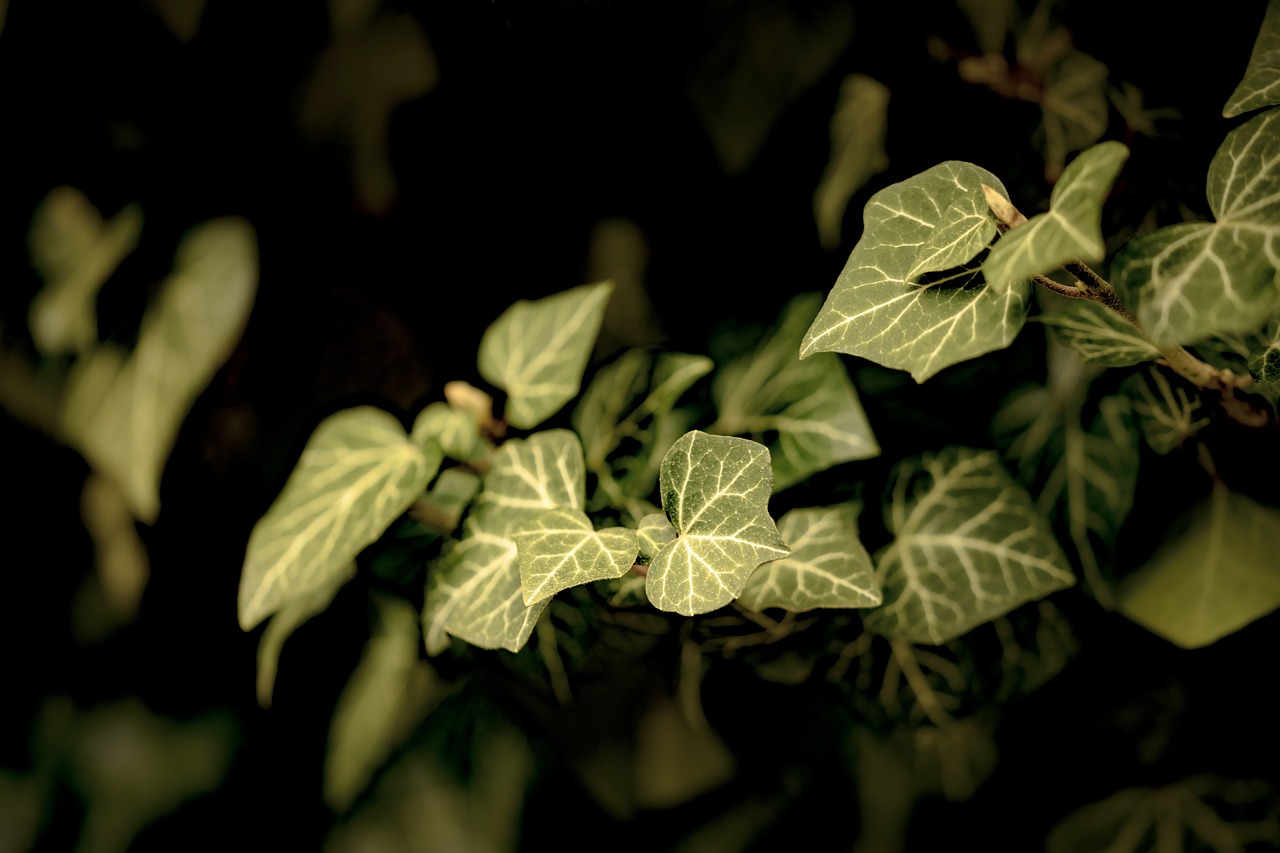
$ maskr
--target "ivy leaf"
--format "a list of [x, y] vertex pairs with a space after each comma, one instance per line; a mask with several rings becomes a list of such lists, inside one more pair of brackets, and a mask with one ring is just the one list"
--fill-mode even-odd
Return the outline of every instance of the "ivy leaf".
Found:
[[483, 436], [473, 414], [454, 408], [446, 403], [436, 402], [427, 406], [415, 419], [411, 432], [412, 440], [421, 447], [431, 440], [435, 441], [449, 458], [461, 461], [471, 461], [483, 456], [492, 449], [492, 444]]
[[1145, 439], [1152, 450], [1161, 455], [1165, 455], [1180, 447], [1211, 422], [1208, 417], [1196, 417], [1201, 407], [1199, 394], [1189, 393], [1183, 383], [1173, 384], [1160, 369], [1153, 366], [1144, 374], [1132, 377], [1126, 383], [1126, 389], [1133, 400], [1133, 409]]
[[872, 562], [859, 540], [857, 526], [858, 505], [847, 503], [830, 507], [796, 509], [785, 514], [778, 522], [779, 533], [792, 549], [788, 557], [763, 564], [751, 575], [738, 600], [750, 610], [759, 611], [773, 607], [798, 612], [819, 608], [848, 608], [873, 607], [882, 603], [882, 595], [874, 580]]
[[1060, 340], [1075, 350], [1085, 362], [1111, 367], [1124, 367], [1158, 359], [1161, 355], [1158, 349], [1131, 325], [1109, 309], [1091, 302], [1075, 301], [1056, 311], [1039, 315], [1036, 319], [1053, 328]]
[[81, 451], [95, 469], [117, 481], [135, 518], [152, 524], [159, 513], [159, 480], [185, 415], [240, 339], [253, 301], [257, 282], [256, 242], [252, 229], [241, 219], [223, 219], [207, 222], [190, 231], [178, 248], [174, 270], [143, 317], [137, 346], [127, 357], [109, 344], [93, 348], [78, 361], [71, 375], [61, 421], [64, 438]]
[[837, 463], [876, 456], [880, 451], [844, 366], [836, 355], [825, 352], [803, 362], [795, 354], [820, 305], [820, 296], [808, 295], [795, 298], [786, 306], [777, 325], [762, 340], [755, 351], [719, 370], [711, 389], [720, 416], [711, 431], [729, 434], [749, 433], [759, 441], [773, 433], [767, 444], [771, 453], [775, 490], [779, 491]]
[[1270, 0], [1243, 79], [1233, 92], [1224, 108], [1223, 117], [1231, 118], [1259, 108], [1280, 104], [1280, 0]]
[[484, 480], [484, 486], [463, 526], [463, 537], [430, 569], [424, 611], [427, 651], [434, 655], [447, 648], [449, 634], [481, 648], [519, 650], [526, 642], [547, 603], [546, 598], [530, 606], [524, 603], [518, 548], [513, 536], [521, 527], [549, 510], [560, 508], [582, 510], [585, 477], [581, 445], [572, 431], [550, 430], [534, 434], [527, 439], [510, 439], [501, 445]]
[[1259, 114], [1228, 134], [1209, 167], [1207, 192], [1215, 223], [1185, 223], [1161, 229], [1129, 242], [1117, 257], [1114, 274], [1122, 288], [1139, 295], [1138, 317], [1156, 344], [1191, 344], [1218, 333], [1253, 332], [1263, 319], [1280, 312], [1280, 287], [1276, 259], [1280, 252], [1280, 109]]
[[505, 311], [483, 334], [479, 350], [479, 371], [485, 379], [508, 394], [505, 416], [508, 422], [521, 429], [529, 429], [543, 422], [578, 394], [582, 377], [602, 321], [605, 307], [613, 288], [611, 281], [598, 284], [582, 286], [535, 301], [520, 300]]
[[306, 622], [327, 609], [339, 591], [356, 574], [356, 564], [352, 562], [325, 584], [289, 601], [269, 621], [259, 641], [257, 656], [257, 675], [256, 686], [259, 705], [265, 710], [271, 707], [280, 654], [285, 640]]
[[512, 536], [518, 548], [521, 581], [525, 603], [530, 605], [551, 597], [565, 589], [598, 580], [617, 578], [628, 572], [635, 561], [639, 548], [636, 532], [623, 528], [594, 529], [589, 518], [582, 511], [556, 508], [539, 515]]
[[1041, 102], [1045, 151], [1045, 175], [1051, 181], [1062, 172], [1068, 152], [1082, 149], [1096, 142], [1106, 130], [1108, 119], [1107, 85], [1108, 67], [1087, 53], [1073, 50], [1047, 69]]
[[1260, 505], [1242, 495], [1232, 492], [1218, 481], [1207, 501], [1199, 506], [1183, 531], [1167, 539], [1152, 559], [1129, 580], [1121, 590], [1119, 610], [1129, 618], [1182, 648], [1200, 648], [1236, 631], [1280, 607], [1280, 574], [1276, 569], [1276, 555], [1280, 550], [1280, 510]]
[[641, 519], [637, 533], [638, 539], [639, 558], [642, 563], [647, 564], [651, 563], [653, 558], [663, 546], [677, 539], [677, 534], [664, 513], [653, 513], [645, 516]]
[[366, 406], [339, 411], [318, 424], [279, 496], [253, 529], [249, 539], [239, 592], [239, 621], [246, 631], [290, 602], [334, 582], [361, 550], [373, 542], [420, 496], [442, 460], [438, 447], [429, 446], [426, 454], [411, 442], [397, 419], [385, 411]]
[[813, 205], [820, 241], [825, 248], [834, 249], [840, 245], [843, 219], [850, 197], [874, 176], [888, 168], [889, 163], [885, 148], [889, 90], [881, 83], [863, 74], [850, 74], [842, 81], [837, 106], [830, 123], [831, 156], [814, 195]]
[[450, 468], [440, 472], [434, 485], [415, 504], [411, 514], [420, 522], [441, 533], [448, 533], [456, 529], [466, 508], [473, 500], [481, 489], [482, 481], [479, 476], [457, 468]]
[[978, 256], [997, 233], [982, 190], [983, 183], [1004, 193], [1002, 184], [990, 172], [965, 162], [946, 162], [875, 194], [865, 207], [863, 235], [804, 340], [799, 357], [830, 351], [862, 356], [886, 366], [908, 370], [919, 383], [948, 366], [1009, 345], [1023, 325], [1030, 300], [1030, 281], [1015, 282], [993, 289], [981, 278]]
[[1052, 190], [1049, 212], [1037, 215], [1003, 235], [990, 252], [982, 267], [983, 277], [997, 289], [1036, 275], [1050, 272], [1063, 263], [1076, 259], [1092, 263], [1103, 259], [1105, 248], [1101, 227], [1102, 205], [1129, 153], [1122, 143], [1112, 141], [1096, 145], [1081, 153], [1064, 171]]
[[768, 511], [768, 501], [773, 488], [768, 449], [750, 440], [692, 431], [677, 441], [662, 460], [660, 478], [663, 506], [678, 538], [660, 547], [651, 561], [646, 579], [646, 593], [657, 608], [690, 616], [715, 610], [738, 597], [752, 572], [763, 562], [788, 556], [789, 551]]
[[29, 325], [33, 342], [45, 357], [82, 353], [94, 345], [98, 337], [96, 298], [100, 289], [125, 256], [136, 247], [142, 225], [142, 214], [136, 205], [127, 207], [109, 221], [104, 221], [99, 212], [79, 190], [64, 186], [51, 190], [33, 215], [29, 240], [33, 263], [45, 280], [44, 287], [36, 294], [29, 311]]
[[876, 579], [884, 593], [884, 605], [865, 614], [866, 628], [886, 636], [940, 645], [1027, 602], [1074, 584], [1074, 577], [1048, 524], [1024, 489], [1006, 473], [995, 453], [955, 447], [899, 464], [886, 514], [895, 539], [877, 560]]
[[1274, 403], [1280, 395], [1280, 319], [1272, 321], [1267, 330], [1262, 346], [1250, 354], [1248, 364], [1250, 373], [1254, 378], [1257, 390]]

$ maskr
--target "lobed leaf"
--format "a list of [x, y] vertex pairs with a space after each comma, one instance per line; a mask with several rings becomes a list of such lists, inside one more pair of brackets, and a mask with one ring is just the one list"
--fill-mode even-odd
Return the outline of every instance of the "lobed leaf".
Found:
[[763, 564], [751, 575], [738, 600], [746, 608], [757, 612], [775, 606], [795, 613], [818, 608], [850, 608], [873, 607], [882, 603], [883, 597], [874, 579], [872, 562], [857, 536], [857, 504], [845, 503], [838, 506], [796, 509], [785, 514], [778, 522], [779, 533], [792, 550], [790, 556]]
[[1208, 500], [1197, 508], [1186, 528], [1165, 541], [1154, 557], [1127, 582], [1120, 592], [1119, 610], [1131, 619], [1182, 648], [1200, 648], [1238, 630], [1280, 607], [1280, 573], [1276, 569], [1276, 555], [1280, 550], [1280, 510], [1260, 505], [1217, 482]]
[[816, 294], [795, 298], [785, 307], [777, 325], [767, 333], [754, 351], [720, 369], [712, 383], [712, 393], [719, 416], [712, 431], [733, 434], [749, 433], [770, 449], [775, 490], [779, 491], [804, 480], [816, 472], [843, 462], [878, 456], [879, 448], [844, 366], [835, 354], [823, 353], [802, 362], [796, 354], [805, 333], [818, 310], [821, 299]]
[[579, 287], [535, 301], [520, 300], [505, 311], [483, 334], [479, 350], [479, 370], [486, 380], [508, 393], [505, 419], [518, 428], [529, 429], [543, 422], [578, 394], [583, 374], [601, 324], [605, 307], [614, 286], [610, 282]]
[[1093, 146], [1080, 154], [1065, 170], [1053, 188], [1049, 212], [1034, 216], [1025, 223], [1008, 231], [994, 246], [982, 266], [983, 276], [996, 290], [1038, 274], [1049, 273], [1062, 264], [1075, 259], [1091, 262], [1101, 261], [1106, 250], [1101, 229], [1102, 205], [1129, 153], [1122, 143], [1112, 141]]
[[772, 483], [768, 450], [754, 441], [693, 431], [679, 439], [663, 459], [660, 477], [663, 507], [678, 537], [660, 547], [652, 559], [646, 579], [646, 593], [656, 607], [688, 616], [715, 610], [738, 597], [752, 572], [763, 562], [787, 556], [789, 551], [767, 509]]
[[1007, 474], [994, 453], [954, 447], [899, 464], [886, 514], [896, 540], [877, 558], [876, 579], [884, 593], [884, 605], [864, 614], [865, 627], [877, 633], [921, 643], [942, 644], [1027, 602], [1074, 584], [1074, 577], [1048, 524], [1024, 489]]
[[1009, 345], [1023, 325], [1030, 297], [1030, 281], [1007, 283], [997, 290], [981, 279], [979, 255], [998, 231], [982, 191], [983, 184], [1004, 191], [996, 176], [976, 166], [952, 160], [878, 192], [867, 204], [864, 215], [864, 232], [801, 346], [801, 359], [819, 352], [841, 352], [861, 356], [886, 366], [908, 370], [919, 383], [948, 366]]
[[1224, 106], [1223, 117], [1230, 118], [1261, 108], [1280, 104], [1280, 0], [1269, 0], [1258, 36], [1253, 47], [1245, 75]]
[[426, 453], [411, 442], [397, 419], [385, 411], [366, 406], [336, 412], [317, 426], [279, 496], [253, 529], [249, 539], [239, 591], [239, 622], [246, 631], [284, 606], [334, 582], [361, 550], [373, 542], [420, 496], [442, 461], [439, 448], [429, 444]]
[[627, 573], [635, 562], [639, 549], [636, 532], [625, 528], [594, 529], [590, 519], [582, 511], [557, 508], [544, 512], [522, 527], [512, 537], [517, 545], [524, 602], [531, 605], [548, 598], [565, 589], [598, 580], [617, 578]]
[[1075, 301], [1054, 312], [1039, 315], [1036, 319], [1053, 328], [1060, 340], [1075, 350], [1085, 362], [1111, 367], [1125, 367], [1161, 358], [1161, 352], [1133, 326], [1111, 310], [1093, 302]]

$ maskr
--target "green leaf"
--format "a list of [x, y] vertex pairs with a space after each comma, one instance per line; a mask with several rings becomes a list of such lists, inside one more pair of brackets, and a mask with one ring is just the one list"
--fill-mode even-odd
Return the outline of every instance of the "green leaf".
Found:
[[198, 396], [233, 350], [245, 326], [256, 289], [257, 272], [256, 243], [252, 229], [241, 219], [220, 219], [193, 228], [178, 248], [174, 271], [144, 315], [137, 347], [126, 359], [114, 348], [103, 346], [88, 351], [71, 375], [61, 421], [64, 438], [83, 453], [92, 466], [117, 482], [136, 518], [153, 523], [159, 512], [159, 479], [183, 420]]
[[631, 573], [623, 575], [619, 578], [596, 582], [595, 587], [606, 599], [610, 607], [632, 607], [650, 604], [645, 588], [646, 577]]
[[886, 517], [896, 538], [877, 560], [876, 579], [884, 593], [884, 605], [865, 614], [865, 626], [876, 633], [922, 643], [944, 644], [1026, 602], [1074, 584], [1074, 577], [1048, 524], [1024, 489], [1007, 474], [994, 453], [954, 447], [899, 464]]
[[448, 647], [448, 634], [481, 648], [519, 650], [526, 642], [547, 603], [546, 598], [530, 606], [524, 603], [518, 548], [513, 536], [520, 528], [548, 510], [562, 508], [576, 510], [583, 509], [584, 474], [581, 444], [576, 436], [568, 430], [550, 430], [534, 434], [525, 440], [511, 439], [501, 445], [484, 480], [484, 486], [463, 526], [463, 536], [429, 571], [424, 618], [428, 653], [435, 654]]
[[1272, 321], [1268, 328], [1262, 345], [1250, 355], [1248, 363], [1249, 370], [1255, 381], [1257, 390], [1274, 403], [1280, 396], [1280, 319]]
[[507, 392], [506, 421], [521, 429], [533, 428], [554, 414], [578, 393], [582, 377], [602, 321], [605, 307], [613, 288], [611, 281], [598, 284], [582, 286], [535, 301], [520, 300], [506, 310], [483, 334], [479, 351], [479, 369], [482, 376], [496, 387]]
[[651, 563], [653, 558], [663, 546], [677, 539], [677, 534], [664, 513], [653, 513], [645, 516], [641, 519], [637, 533], [639, 554], [640, 561], [645, 564]]
[[1043, 116], [1043, 131], [1045, 151], [1045, 174], [1051, 181], [1061, 173], [1068, 153], [1085, 148], [1098, 140], [1105, 131], [1108, 123], [1107, 66], [1093, 57], [1080, 51], [1072, 51], [1045, 72], [1044, 90], [1040, 100]]
[[847, 503], [830, 507], [796, 509], [785, 514], [778, 522], [779, 533], [791, 548], [791, 556], [763, 564], [751, 575], [738, 600], [744, 606], [756, 612], [773, 607], [798, 612], [819, 608], [849, 608], [872, 607], [882, 604], [882, 595], [874, 580], [871, 560], [859, 539], [857, 525], [858, 505]]
[[479, 476], [457, 468], [450, 468], [441, 472], [432, 488], [415, 503], [414, 516], [424, 523], [444, 534], [455, 530], [460, 522], [464, 511], [481, 489], [482, 481]]
[[239, 592], [239, 621], [245, 631], [289, 603], [333, 582], [361, 550], [376, 540], [421, 494], [442, 461], [438, 448], [430, 457], [409, 440], [398, 420], [387, 412], [366, 406], [336, 412], [317, 426], [279, 496], [253, 529], [249, 539]]
[[1198, 394], [1188, 392], [1184, 384], [1177, 380], [1171, 382], [1161, 370], [1153, 366], [1144, 374], [1132, 377], [1124, 384], [1133, 401], [1133, 409], [1144, 437], [1152, 450], [1161, 455], [1165, 455], [1178, 448], [1209, 424], [1209, 417], [1196, 417], [1201, 408], [1201, 401]]
[[772, 484], [768, 449], [752, 441], [692, 431], [677, 441], [662, 460], [660, 478], [663, 506], [678, 538], [662, 546], [652, 559], [646, 579], [646, 593], [657, 608], [690, 616], [715, 610], [738, 597], [751, 574], [762, 562], [787, 556], [789, 552], [767, 510]]
[[1280, 104], [1280, 0], [1270, 0], [1243, 79], [1233, 92], [1224, 107], [1223, 116], [1229, 118], [1260, 108]]
[[1161, 358], [1160, 351], [1133, 326], [1111, 310], [1092, 302], [1074, 301], [1059, 310], [1039, 315], [1036, 319], [1053, 328], [1061, 341], [1075, 350], [1086, 362], [1111, 367], [1125, 367]]
[[1252, 332], [1265, 318], [1280, 312], [1280, 167], [1280, 110], [1270, 110], [1256, 116], [1228, 134], [1209, 167], [1207, 192], [1216, 223], [1183, 223], [1158, 230], [1128, 243], [1116, 259], [1114, 275], [1122, 288], [1139, 295], [1138, 317], [1156, 344], [1191, 344], [1218, 333]]
[[1017, 282], [995, 289], [981, 278], [978, 256], [997, 232], [982, 190], [983, 183], [1003, 193], [1003, 186], [994, 175], [969, 163], [946, 162], [875, 194], [865, 208], [863, 234], [803, 343], [800, 358], [827, 351], [858, 355], [889, 367], [909, 370], [919, 383], [948, 366], [1009, 345], [1024, 323], [1030, 296], [1030, 281]]
[[888, 168], [889, 162], [885, 149], [889, 90], [876, 80], [861, 74], [850, 74], [842, 81], [837, 106], [830, 123], [831, 156], [814, 195], [813, 205], [820, 241], [825, 248], [834, 249], [840, 245], [843, 219], [850, 197], [874, 176]]
[[795, 298], [786, 307], [777, 325], [765, 336], [755, 350], [718, 371], [711, 388], [719, 416], [711, 431], [729, 434], [749, 434], [766, 443], [771, 453], [775, 490], [779, 491], [837, 463], [878, 456], [879, 448], [840, 357], [825, 352], [803, 362], [795, 355], [820, 305], [820, 296], [809, 295]]
[[1219, 481], [1208, 500], [1200, 505], [1184, 529], [1166, 540], [1151, 560], [1128, 581], [1121, 591], [1119, 609], [1124, 615], [1175, 644], [1185, 648], [1200, 648], [1236, 631], [1280, 607], [1280, 574], [1276, 568], [1276, 555], [1280, 550], [1280, 510], [1260, 505], [1245, 496], [1232, 492]]
[[639, 548], [636, 532], [623, 528], [593, 529], [590, 519], [582, 511], [558, 508], [542, 513], [513, 535], [518, 549], [521, 581], [525, 603], [530, 605], [551, 597], [565, 589], [598, 580], [617, 578], [628, 572], [635, 561]]
[[1049, 273], [1065, 262], [1077, 259], [1087, 262], [1101, 261], [1105, 253], [1101, 224], [1102, 205], [1129, 153], [1122, 143], [1112, 141], [1099, 144], [1081, 153], [1065, 170], [1052, 191], [1049, 212], [1032, 217], [1025, 223], [1008, 231], [993, 247], [982, 267], [983, 277], [997, 289], [1036, 275]]
[[256, 685], [259, 705], [265, 710], [271, 707], [280, 654], [285, 640], [307, 621], [326, 610], [339, 591], [356, 573], [356, 563], [349, 563], [345, 570], [335, 575], [328, 583], [292, 600], [281, 608], [268, 623], [259, 641], [257, 660], [258, 671]]
[[29, 240], [33, 262], [46, 282], [32, 302], [29, 313], [29, 324], [33, 342], [41, 353], [48, 357], [81, 353], [93, 346], [98, 337], [96, 298], [100, 289], [125, 256], [136, 247], [142, 225], [142, 214], [136, 205], [127, 207], [109, 221], [104, 221], [99, 212], [80, 191], [66, 186], [53, 189], [34, 213]]
[[482, 457], [492, 449], [492, 444], [483, 436], [475, 419], [470, 413], [456, 409], [446, 403], [436, 402], [427, 406], [415, 419], [411, 432], [412, 440], [422, 448], [430, 440], [436, 441], [446, 456], [461, 461], [471, 461]]

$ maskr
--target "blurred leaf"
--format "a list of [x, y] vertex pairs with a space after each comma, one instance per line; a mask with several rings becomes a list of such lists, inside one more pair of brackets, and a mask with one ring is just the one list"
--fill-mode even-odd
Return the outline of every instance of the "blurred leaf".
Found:
[[1152, 365], [1146, 373], [1132, 377], [1124, 385], [1133, 402], [1133, 409], [1146, 442], [1158, 454], [1165, 455], [1178, 448], [1209, 424], [1209, 417], [1195, 417], [1202, 405], [1198, 395], [1189, 394], [1181, 382], [1173, 385], [1162, 370]]
[[733, 779], [735, 767], [734, 756], [710, 728], [692, 726], [676, 702], [663, 695], [650, 706], [640, 718], [636, 732], [635, 772], [637, 805], [642, 809], [668, 809], [687, 802]]
[[1270, 0], [1249, 60], [1245, 75], [1226, 103], [1223, 112], [1224, 117], [1231, 118], [1259, 108], [1280, 104], [1280, 0]]
[[860, 73], [844, 77], [835, 111], [830, 122], [831, 156], [814, 195], [814, 213], [822, 246], [830, 250], [838, 248], [841, 242], [843, 221], [850, 198], [875, 175], [886, 170], [890, 164], [885, 149], [889, 89], [875, 80]]
[[1041, 313], [1035, 319], [1053, 328], [1059, 339], [1076, 351], [1085, 362], [1111, 367], [1125, 367], [1161, 358], [1160, 351], [1133, 326], [1113, 311], [1095, 303], [1080, 300], [1071, 302], [1057, 311]]
[[594, 581], [621, 577], [629, 571], [636, 559], [639, 548], [635, 531], [622, 528], [593, 529], [591, 521], [582, 510], [557, 508], [543, 512], [521, 527], [513, 536], [518, 549], [523, 596], [526, 604], [532, 604], [555, 595], [565, 589]]
[[326, 803], [339, 812], [348, 810], [377, 771], [444, 693], [433, 670], [418, 658], [419, 632], [417, 614], [407, 602], [392, 598], [378, 598], [378, 621], [359, 664], [338, 700], [329, 734], [324, 770], [324, 798]]
[[356, 555], [375, 540], [419, 497], [441, 464], [441, 451], [431, 442], [426, 455], [409, 439], [397, 418], [384, 411], [366, 405], [334, 413], [317, 426], [280, 494], [254, 528], [249, 539], [239, 592], [239, 622], [246, 631], [285, 605], [331, 583], [343, 574]]
[[624, 348], [657, 344], [663, 339], [660, 320], [649, 296], [645, 275], [650, 253], [649, 244], [641, 227], [629, 219], [612, 218], [601, 221], [593, 227], [589, 240], [585, 279], [591, 281], [613, 281], [615, 288], [606, 308], [596, 349], [597, 354], [611, 353]]
[[969, 163], [952, 160], [878, 192], [866, 205], [864, 232], [803, 343], [799, 356], [804, 359], [818, 352], [841, 352], [863, 357], [888, 367], [909, 370], [919, 383], [948, 366], [1009, 345], [1024, 323], [1030, 296], [1029, 279], [996, 289], [981, 279], [979, 258], [998, 230], [982, 190], [983, 184], [1005, 193], [996, 176]]
[[1006, 41], [1019, 19], [1019, 12], [1017, 0], [957, 0], [956, 4], [968, 19], [976, 36], [979, 50], [984, 54], [1003, 54]]
[[46, 282], [31, 304], [29, 322], [32, 339], [42, 354], [48, 357], [83, 353], [94, 345], [98, 338], [96, 303], [98, 292], [124, 257], [136, 247], [142, 225], [141, 210], [135, 205], [126, 208], [109, 221], [104, 221], [97, 210], [79, 190], [64, 186], [51, 191], [34, 213], [29, 240], [33, 262]]
[[1053, 182], [1061, 175], [1068, 153], [1086, 148], [1096, 142], [1105, 131], [1108, 123], [1107, 66], [1085, 53], [1073, 50], [1047, 69], [1041, 102], [1045, 151], [1045, 178]]
[[1118, 608], [1124, 615], [1183, 648], [1197, 648], [1214, 642], [1280, 607], [1280, 574], [1276, 570], [1276, 556], [1280, 551], [1280, 510], [1260, 505], [1218, 482], [1208, 500], [1197, 508], [1186, 527], [1165, 540], [1153, 558], [1123, 585]]
[[1280, 319], [1272, 321], [1266, 331], [1266, 336], [1260, 347], [1250, 354], [1248, 364], [1249, 370], [1255, 381], [1257, 389], [1274, 403], [1280, 396]]
[[[0, 849], [6, 853], [25, 853], [36, 848], [37, 837], [45, 820], [45, 786], [36, 775], [22, 775], [0, 767]], [[0, 0], [0, 26], [3, 26], [4, 2]]]
[[1049, 525], [1024, 489], [1007, 474], [994, 453], [955, 447], [898, 464], [886, 516], [895, 541], [877, 558], [876, 579], [884, 594], [884, 604], [863, 614], [866, 628], [879, 634], [938, 646], [1025, 603], [1074, 584], [1074, 577]]
[[646, 593], [657, 608], [689, 616], [717, 609], [738, 597], [752, 572], [763, 562], [789, 554], [767, 509], [772, 485], [768, 450], [754, 441], [693, 431], [678, 440], [662, 460], [661, 481], [664, 507], [678, 538], [661, 546], [651, 561], [646, 578]]
[[424, 447], [428, 441], [434, 440], [448, 457], [461, 461], [470, 461], [481, 458], [494, 447], [481, 432], [474, 414], [454, 407], [447, 403], [435, 402], [423, 409], [414, 421], [411, 431], [412, 440], [420, 447]]
[[788, 557], [764, 563], [751, 575], [738, 600], [746, 608], [756, 611], [776, 607], [797, 613], [817, 608], [858, 608], [879, 606], [883, 597], [874, 579], [872, 563], [858, 536], [857, 519], [858, 506], [850, 503], [829, 507], [796, 509], [786, 513], [778, 522], [779, 533], [792, 551]]
[[197, 34], [202, 16], [207, 5], [207, 0], [147, 0], [148, 4], [152, 7], [173, 35], [182, 43], [190, 42]]
[[1105, 248], [1101, 227], [1102, 205], [1129, 153], [1127, 148], [1120, 142], [1105, 142], [1085, 150], [1067, 167], [1053, 188], [1049, 212], [1033, 216], [1026, 222], [1004, 234], [992, 249], [982, 266], [982, 274], [997, 290], [1035, 275], [1050, 273], [1060, 265], [1076, 259], [1092, 263], [1103, 259]]
[[86, 625], [81, 612], [75, 619], [75, 632], [81, 639], [99, 639], [108, 631], [134, 618], [150, 574], [149, 561], [145, 546], [135, 529], [135, 522], [115, 481], [90, 472], [81, 494], [81, 515], [94, 547], [95, 582], [92, 592], [101, 597], [106, 624], [99, 626]]
[[521, 429], [530, 429], [542, 423], [578, 394], [582, 376], [591, 353], [613, 285], [609, 281], [598, 284], [581, 286], [536, 301], [520, 300], [503, 312], [483, 334], [479, 351], [479, 371], [486, 380], [508, 394], [505, 416], [508, 422]]
[[252, 229], [241, 219], [221, 219], [202, 224], [188, 234], [178, 248], [174, 270], [143, 317], [137, 348], [126, 358], [107, 344], [92, 349], [74, 365], [61, 418], [65, 439], [80, 450], [94, 468], [118, 483], [135, 518], [153, 524], [159, 512], [159, 484], [161, 473], [187, 412], [233, 349], [244, 328], [256, 292], [257, 270], [256, 243]]
[[457, 528], [464, 512], [480, 491], [483, 482], [479, 476], [458, 468], [450, 468], [441, 472], [433, 486], [415, 503], [410, 512], [418, 521], [441, 533], [450, 533]]
[[878, 456], [879, 448], [846, 370], [838, 356], [824, 352], [802, 361], [798, 356], [800, 345], [818, 310], [822, 297], [812, 293], [791, 299], [775, 326], [763, 337], [756, 349], [722, 368], [713, 380], [712, 391], [719, 417], [710, 431], [728, 434], [749, 434], [769, 447], [775, 491], [782, 490], [838, 463]]
[[258, 703], [264, 710], [271, 707], [280, 654], [285, 640], [307, 621], [326, 610], [342, 586], [355, 576], [356, 564], [350, 563], [345, 570], [335, 576], [327, 583], [289, 601], [269, 621], [259, 641], [257, 656], [258, 671], [256, 684]]

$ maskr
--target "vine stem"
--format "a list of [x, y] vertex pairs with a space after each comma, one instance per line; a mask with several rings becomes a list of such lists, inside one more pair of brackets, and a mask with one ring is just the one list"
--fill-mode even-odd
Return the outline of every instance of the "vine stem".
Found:
[[[1219, 369], [1199, 359], [1179, 344], [1165, 345], [1153, 340], [1146, 332], [1136, 315], [1125, 306], [1112, 285], [1079, 259], [1071, 259], [1060, 267], [1074, 278], [1074, 284], [1064, 284], [1044, 275], [1032, 276], [1035, 283], [1067, 298], [1084, 299], [1100, 304], [1118, 315], [1135, 330], [1140, 337], [1160, 353], [1162, 363], [1201, 389], [1220, 393], [1220, 405], [1232, 419], [1249, 426], [1261, 426], [1269, 422], [1271, 416], [1234, 396], [1236, 390], [1248, 388], [1252, 383], [1252, 377], [1247, 374], [1238, 374], [1228, 369]], [[994, 189], [984, 184], [982, 188], [988, 205], [998, 222], [1002, 234], [1029, 221], [1014, 205]]]

